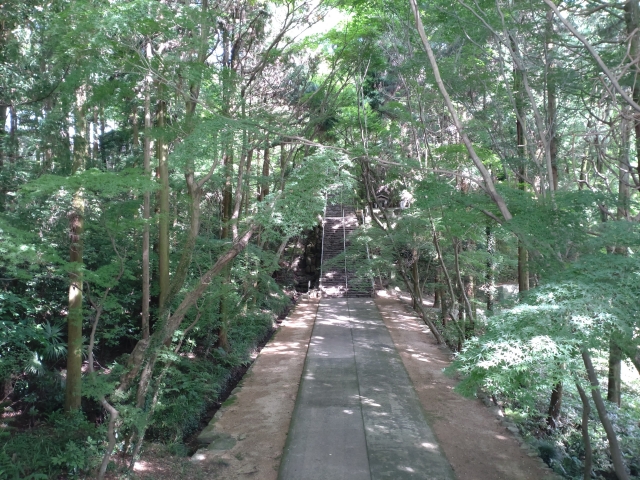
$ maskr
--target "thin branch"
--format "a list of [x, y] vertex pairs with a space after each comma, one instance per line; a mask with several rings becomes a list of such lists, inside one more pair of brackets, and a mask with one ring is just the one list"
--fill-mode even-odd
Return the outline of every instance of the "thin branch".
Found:
[[489, 195], [496, 204], [502, 215], [506, 221], [511, 220], [512, 216], [503, 198], [496, 190], [489, 172], [480, 159], [464, 129], [452, 102], [442, 80], [436, 60], [423, 26], [417, 4], [415, 0], [410, 0], [411, 5], [419, 35], [430, 62], [435, 78], [436, 82], [458, 132], [473, 162], [480, 173], [485, 183]]
[[[98, 475], [99, 480], [104, 478], [110, 459], [111, 455], [116, 444], [115, 429], [116, 422], [119, 416], [118, 410], [108, 402], [105, 395], [99, 395], [99, 401], [102, 406], [109, 414], [109, 420], [107, 432], [108, 444], [102, 460]], [[88, 352], [88, 368], [90, 376], [95, 383], [94, 360], [93, 353], [95, 342], [95, 336], [98, 324], [107, 298], [112, 288], [111, 286], [106, 288], [99, 304], [96, 304], [90, 294], [86, 296], [96, 311], [91, 331]], [[124, 274], [124, 259], [118, 251], [113, 235], [110, 235], [112, 246], [115, 253], [119, 261], [119, 269], [118, 273], [114, 279], [113, 285], [116, 285]]]
[[620, 95], [636, 112], [640, 112], [640, 107], [623, 89], [616, 78], [604, 62], [595, 49], [584, 36], [580, 34], [576, 28], [565, 18], [561, 14], [556, 5], [550, 0], [543, 0], [556, 15], [565, 26], [585, 47], [600, 67], [602, 71], [609, 79], [613, 87]]

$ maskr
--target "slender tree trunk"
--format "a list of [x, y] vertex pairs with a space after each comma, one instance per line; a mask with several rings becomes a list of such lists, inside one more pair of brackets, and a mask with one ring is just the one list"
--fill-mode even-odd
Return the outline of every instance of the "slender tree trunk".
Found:
[[99, 145], [99, 149], [101, 153], [104, 169], [107, 170], [108, 168], [107, 154], [105, 148], [104, 141], [106, 130], [106, 121], [104, 111], [104, 105], [100, 103], [99, 112], [100, 130]]
[[410, 0], [410, 3], [420, 38], [429, 59], [438, 87], [453, 121], [457, 131], [463, 142], [475, 166], [483, 178], [484, 188], [501, 213], [505, 221], [510, 221], [512, 216], [503, 198], [497, 191], [490, 174], [475, 150], [471, 141], [465, 131], [440, 75], [436, 59], [428, 39], [424, 30], [416, 0]]
[[248, 151], [246, 163], [245, 183], [243, 191], [244, 211], [244, 215], [246, 218], [249, 214], [250, 197], [252, 197], [250, 189], [251, 172], [252, 162], [254, 151], [253, 147]]
[[398, 269], [404, 281], [406, 286], [414, 300], [414, 305], [417, 306], [417, 311], [421, 316], [424, 322], [428, 327], [436, 340], [437, 344], [443, 344], [445, 341], [443, 336], [441, 335], [436, 326], [431, 320], [425, 311], [421, 301], [415, 300], [419, 298], [419, 293], [417, 291], [420, 287], [418, 283], [417, 287], [412, 280], [408, 276], [403, 263], [399, 261], [399, 267]]
[[[519, 164], [519, 174], [518, 185], [521, 190], [526, 190], [527, 162], [526, 123], [525, 101], [525, 97], [523, 81], [523, 71], [515, 65], [513, 73], [514, 81], [513, 89], [516, 107], [516, 150], [518, 154]], [[518, 243], [518, 276], [519, 292], [525, 292], [529, 290], [528, 251], [523, 243], [519, 238]]]
[[456, 304], [456, 297], [452, 281], [449, 274], [444, 261], [441, 250], [438, 238], [435, 228], [432, 222], [433, 234], [433, 240], [436, 250], [440, 264], [441, 270], [443, 272], [448, 290], [449, 295], [452, 303], [452, 309]]
[[[618, 187], [617, 220], [628, 220], [630, 217], [630, 202], [631, 198], [630, 191], [630, 172], [631, 168], [630, 161], [630, 122], [623, 119], [621, 127], [621, 150], [618, 167]], [[626, 250], [617, 249], [617, 253], [627, 254]]]
[[[465, 287], [465, 283], [462, 277], [459, 259], [459, 254], [461, 246], [459, 239], [454, 239], [454, 262], [457, 281], [462, 299], [463, 308], [462, 311], [466, 311], [470, 323], [474, 324], [473, 312], [469, 297], [467, 295], [467, 291]], [[463, 325], [463, 329], [465, 334], [461, 341], [463, 341], [466, 337], [466, 321]]]
[[621, 380], [622, 358], [622, 352], [613, 337], [610, 340], [608, 368], [607, 400], [620, 406], [621, 404]]
[[[65, 411], [69, 412], [79, 409], [81, 405], [82, 359], [83, 289], [83, 244], [82, 237], [84, 222], [84, 200], [82, 188], [74, 193], [71, 212], [69, 216], [70, 224], [70, 263], [71, 261], [69, 296], [69, 311], [67, 320], [68, 330], [67, 371], [65, 395]], [[87, 153], [87, 143], [84, 137], [86, 121], [85, 116], [85, 108], [86, 94], [85, 87], [80, 87], [76, 93], [75, 124], [75, 131], [72, 168], [73, 174], [79, 173], [83, 170]]]
[[493, 309], [495, 290], [495, 266], [493, 258], [495, 251], [495, 237], [491, 227], [489, 224], [486, 228], [487, 250], [488, 257], [487, 262], [486, 281], [487, 285], [486, 296], [486, 301], [487, 311], [491, 312]]
[[267, 146], [264, 150], [261, 183], [261, 189], [260, 194], [259, 201], [263, 201], [265, 197], [269, 194], [269, 185], [270, 163], [270, 149], [268, 145], [269, 141], [267, 137]]
[[553, 186], [551, 190], [556, 191], [558, 187], [558, 177], [557, 154], [558, 149], [557, 126], [557, 100], [556, 73], [554, 57], [553, 30], [553, 20], [554, 14], [552, 10], [547, 12], [546, 34], [547, 38], [546, 45], [547, 66], [546, 70], [547, 94], [547, 121], [549, 145], [549, 154], [551, 165], [552, 177], [551, 181]]
[[518, 239], [518, 276], [519, 292], [524, 293], [530, 289], [529, 275], [528, 260], [528, 252], [522, 241]]
[[[240, 218], [242, 206], [244, 186], [243, 176], [244, 178], [245, 163], [250, 160], [251, 151], [248, 148], [248, 133], [245, 128], [243, 132], [242, 149], [238, 169], [238, 176], [236, 184], [236, 188], [235, 199], [232, 212], [230, 216], [232, 227], [232, 237], [235, 241], [238, 236], [238, 225]], [[245, 119], [245, 102], [242, 98], [242, 118]]]
[[563, 382], [558, 382], [552, 390], [551, 396], [548, 409], [547, 423], [550, 427], [554, 429], [558, 427], [562, 404], [563, 388]]
[[[618, 170], [619, 184], [618, 189], [617, 220], [628, 220], [630, 217], [629, 211], [630, 205], [630, 133], [630, 121], [623, 119], [621, 129], [621, 150], [619, 160]], [[615, 403], [620, 407], [621, 401], [621, 382], [622, 360], [622, 352], [616, 341], [614, 332], [611, 332], [608, 368], [608, 379], [607, 398], [610, 402]], [[623, 255], [627, 255], [628, 251], [626, 247], [617, 246], [613, 249], [615, 254]]]
[[[150, 335], [150, 227], [149, 222], [151, 217], [150, 192], [146, 191], [143, 197], [143, 217], [144, 221], [143, 234], [142, 257], [142, 302], [141, 315], [142, 339], [148, 339]], [[151, 130], [152, 126], [151, 115], [151, 77], [147, 76], [145, 88], [144, 115], [143, 166], [145, 174], [147, 178], [151, 175]], [[147, 57], [150, 58], [151, 54], [151, 44], [147, 42]], [[94, 149], [98, 146], [94, 143]]]
[[92, 155], [93, 164], [97, 165], [99, 161], [99, 135], [98, 131], [99, 115], [99, 110], [98, 106], [94, 106], [93, 111], [93, 121], [92, 125], [93, 129], [92, 130], [93, 134]]
[[438, 308], [440, 304], [441, 290], [442, 290], [439, 284], [440, 280], [440, 267], [436, 266], [434, 270], [434, 301], [433, 306], [434, 308]]
[[[431, 223], [434, 246], [439, 259], [441, 270], [444, 274], [451, 301], [450, 311], [456, 309], [457, 305], [456, 297], [452, 281], [446, 267], [439, 242], [437, 232], [432, 219]], [[441, 309], [443, 326], [446, 326], [447, 322], [447, 311], [446, 302], [443, 295], [441, 295]], [[460, 340], [464, 337], [464, 332], [454, 318], [453, 323], [457, 328]]]
[[[222, 221], [223, 225], [221, 238], [226, 239], [230, 238], [230, 228], [231, 218], [233, 214], [233, 197], [232, 184], [233, 162], [233, 153], [231, 149], [225, 156], [224, 165], [225, 165], [226, 177], [225, 187], [223, 193], [223, 214]], [[221, 348], [226, 351], [230, 351], [230, 344], [228, 338], [229, 316], [229, 304], [225, 295], [220, 300], [220, 326], [217, 333], [217, 338], [216, 347]], [[226, 283], [230, 281], [231, 272], [229, 263], [225, 268], [223, 273]]]
[[[171, 287], [170, 280], [170, 253], [170, 201], [169, 176], [167, 156], [167, 146], [165, 129], [167, 109], [167, 102], [163, 99], [164, 91], [163, 85], [159, 82], [157, 87], [158, 95], [158, 100], [156, 116], [159, 133], [156, 143], [157, 175], [160, 186], [158, 193], [158, 272], [159, 294], [159, 319], [162, 323], [169, 314], [169, 300]], [[141, 372], [135, 405], [140, 409], [144, 406], [149, 383], [153, 374], [153, 370], [157, 356], [154, 351]], [[142, 432], [138, 435], [142, 438]], [[141, 339], [146, 342], [146, 338]]]
[[420, 294], [421, 290], [420, 286], [421, 286], [420, 282], [418, 264], [418, 252], [414, 249], [413, 253], [412, 274], [412, 280], [416, 294], [413, 299], [413, 307], [414, 309], [418, 308], [418, 303], [421, 303], [421, 296]]
[[610, 451], [615, 472], [619, 480], [630, 480], [616, 434], [607, 413], [605, 404], [601, 396], [597, 375], [593, 366], [589, 352], [586, 349], [582, 351], [582, 356], [592, 388], [591, 394], [595, 404], [597, 412], [606, 434], [609, 443]]
[[473, 335], [475, 332], [475, 324], [476, 312], [474, 303], [475, 299], [475, 281], [474, 276], [470, 274], [463, 275], [464, 290], [469, 311], [469, 318], [468, 329], [469, 331], [467, 336]]
[[[635, 73], [635, 80], [633, 84], [632, 98], [635, 102], [640, 104], [640, 86], [638, 82], [640, 75], [640, 66], [638, 63], [640, 56], [640, 6], [636, 0], [626, 0], [624, 4], [624, 16], [630, 43], [629, 46], [629, 54], [631, 62], [635, 62], [631, 70]], [[640, 162], [640, 118], [636, 114], [634, 120], [636, 160]], [[640, 174], [640, 163], [636, 163], [638, 174]]]
[[634, 353], [630, 353], [629, 352], [628, 357], [636, 368], [639, 374], [640, 374], [640, 347], [636, 347], [635, 351], [635, 355]]
[[156, 143], [156, 153], [158, 168], [158, 173], [160, 186], [158, 194], [159, 208], [158, 257], [159, 297], [159, 306], [160, 318], [163, 318], [168, 307], [167, 302], [170, 290], [169, 259], [170, 240], [169, 235], [170, 210], [169, 199], [170, 194], [169, 185], [169, 175], [167, 159], [167, 147], [165, 137], [166, 133], [164, 130], [167, 104], [163, 98], [163, 87], [159, 83], [158, 90], [158, 94], [157, 125], [159, 130], [159, 134]]
[[231, 149], [224, 155], [224, 167], [226, 180], [225, 181], [225, 185], [223, 190], [222, 215], [222, 225], [221, 238], [224, 239], [230, 238], [230, 223], [233, 211], [233, 189], [232, 185], [233, 175], [233, 153]]
[[[6, 135], [5, 126], [7, 118], [7, 106], [3, 105], [0, 105], [0, 171], [4, 168], [5, 148]], [[4, 211], [5, 207], [5, 197], [6, 193], [4, 190], [4, 186], [0, 185], [0, 212]]]
[[576, 385], [583, 405], [582, 420], [581, 428], [585, 452], [583, 480], [590, 480], [592, 471], [592, 449], [589, 432], [589, 417], [591, 410], [589, 400], [582, 386], [576, 381]]
[[7, 118], [7, 114], [8, 108], [6, 105], [0, 105], [0, 170], [4, 166], [6, 133], [5, 126]]
[[8, 159], [11, 164], [15, 164], [18, 154], [18, 134], [17, 136], [18, 122], [17, 111], [14, 105], [9, 105], [10, 123], [9, 139], [8, 150]]
[[137, 166], [139, 150], [140, 150], [139, 132], [138, 117], [138, 105], [134, 105], [131, 115], [132, 133], [132, 148], [134, 156], [134, 166]]

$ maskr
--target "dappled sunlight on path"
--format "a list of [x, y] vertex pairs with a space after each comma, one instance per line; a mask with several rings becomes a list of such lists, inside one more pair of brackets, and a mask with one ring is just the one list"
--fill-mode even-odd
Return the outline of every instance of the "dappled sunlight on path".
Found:
[[279, 476], [280, 480], [379, 479], [399, 479], [412, 478], [445, 480], [454, 478], [452, 470], [437, 445], [437, 441], [424, 416], [415, 392], [376, 307], [370, 299], [342, 299], [322, 299], [309, 349], [302, 382]]
[[451, 352], [445, 347], [437, 345], [434, 338], [414, 313], [397, 300], [390, 298], [377, 298], [376, 303], [429, 419], [441, 448], [454, 469], [458, 478], [462, 480], [535, 480], [556, 478], [538, 457], [532, 458], [500, 423], [496, 416], [478, 400], [465, 398], [454, 392], [455, 380], [444, 375], [443, 368], [450, 364]]
[[531, 458], [488, 408], [476, 400], [463, 398], [454, 392], [455, 381], [441, 372], [450, 362], [451, 352], [437, 344], [416, 316], [395, 298], [353, 299], [337, 298], [302, 302], [283, 323], [277, 334], [265, 347], [239, 386], [203, 433], [202, 440], [209, 445], [192, 456], [192, 465], [200, 465], [205, 479], [227, 480], [251, 479], [268, 480], [372, 480], [385, 479], [536, 480], [553, 478], [538, 458]]

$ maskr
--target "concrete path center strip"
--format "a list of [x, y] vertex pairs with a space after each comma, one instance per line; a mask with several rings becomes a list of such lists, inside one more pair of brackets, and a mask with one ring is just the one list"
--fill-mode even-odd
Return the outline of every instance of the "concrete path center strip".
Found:
[[454, 478], [453, 471], [440, 449], [433, 433], [427, 422], [416, 393], [377, 308], [371, 299], [336, 298], [321, 300], [308, 352], [279, 475], [279, 480], [338, 480], [420, 479], [447, 480]]

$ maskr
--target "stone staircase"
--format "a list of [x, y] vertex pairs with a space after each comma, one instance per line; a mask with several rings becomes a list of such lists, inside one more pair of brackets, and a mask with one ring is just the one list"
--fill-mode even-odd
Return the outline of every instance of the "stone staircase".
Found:
[[351, 251], [347, 255], [337, 259], [350, 245], [350, 235], [359, 225], [355, 210], [352, 206], [346, 205], [330, 199], [326, 208], [324, 222], [322, 269], [322, 274], [320, 280], [320, 289], [323, 297], [371, 297], [373, 289], [369, 279], [356, 277], [356, 265], [357, 261]]

